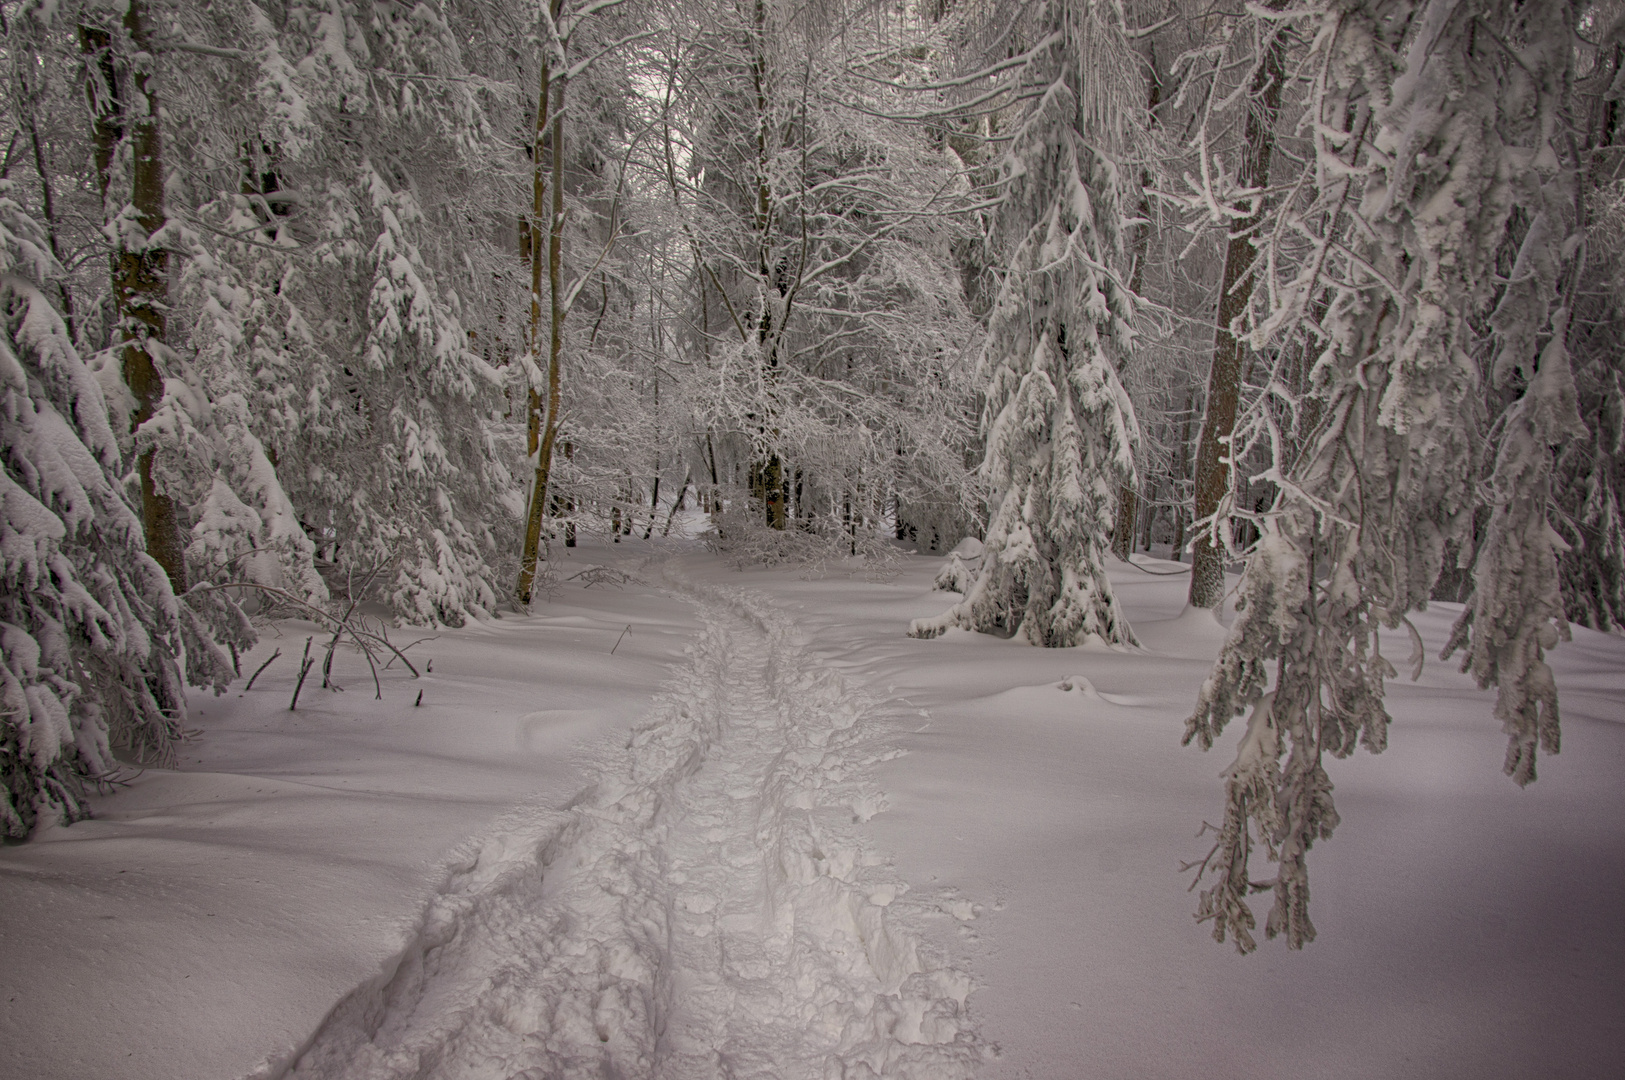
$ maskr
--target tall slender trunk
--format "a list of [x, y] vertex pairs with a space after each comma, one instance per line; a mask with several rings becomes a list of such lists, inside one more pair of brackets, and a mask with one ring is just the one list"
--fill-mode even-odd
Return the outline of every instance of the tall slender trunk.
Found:
[[1161, 493], [1162, 484], [1158, 482], [1148, 492], [1147, 504], [1140, 516], [1138, 526], [1141, 549], [1149, 552], [1152, 544], [1154, 525], [1158, 512], [1157, 501]]
[[[1112, 538], [1112, 552], [1120, 559], [1128, 562], [1133, 550], [1134, 532], [1139, 510], [1138, 490], [1125, 482], [1119, 488], [1116, 522]], [[1130, 292], [1138, 296], [1143, 282], [1144, 266], [1148, 255], [1151, 230], [1149, 221], [1150, 211], [1149, 199], [1145, 192], [1151, 185], [1149, 170], [1142, 170], [1142, 193], [1139, 205], [1139, 215], [1143, 222], [1135, 238], [1133, 268], [1131, 273]], [[1148, 114], [1153, 117], [1161, 99], [1161, 84], [1154, 53], [1150, 57], [1150, 69]]]
[[710, 489], [709, 504], [706, 508], [708, 513], [715, 513], [721, 510], [719, 501], [720, 483], [712, 434], [709, 428], [706, 433], [706, 441], [705, 445], [710, 478]]
[[[576, 524], [573, 515], [577, 507], [573, 498], [568, 498], [552, 488], [549, 499], [552, 517], [565, 519], [564, 528], [564, 547], [573, 548], [577, 546], [576, 533]], [[560, 448], [566, 461], [573, 461], [573, 443], [566, 439]]]
[[682, 486], [679, 491], [679, 495], [669, 510], [662, 532], [662, 536], [669, 536], [670, 531], [674, 520], [675, 514], [685, 508], [687, 493], [693, 481], [693, 471], [691, 467], [686, 475]]
[[763, 505], [766, 525], [782, 531], [786, 526], [785, 484], [784, 467], [775, 445], [779, 433], [774, 426], [776, 408], [773, 400], [777, 382], [778, 348], [789, 310], [782, 312], [778, 327], [773, 324], [773, 293], [785, 298], [788, 288], [778, 265], [772, 258], [771, 236], [773, 223], [772, 200], [768, 165], [770, 124], [766, 41], [767, 17], [765, 0], [754, 0], [755, 48], [751, 66], [757, 113], [757, 200], [755, 222], [759, 246], [758, 263], [762, 307], [758, 327], [758, 339], [767, 397], [766, 407], [768, 414], [762, 428], [768, 444], [766, 458], [752, 466], [752, 484]]
[[[530, 349], [533, 360], [540, 355], [543, 308], [542, 283], [542, 248], [538, 236], [544, 215], [548, 213], [548, 240], [546, 251], [548, 334], [547, 384], [545, 401], [533, 385], [528, 397], [527, 447], [534, 465], [516, 594], [520, 606], [528, 606], [532, 597], [554, 447], [557, 441], [561, 395], [561, 362], [563, 321], [562, 244], [564, 220], [563, 185], [564, 133], [562, 107], [565, 87], [562, 76], [555, 92], [549, 63], [542, 62], [541, 83], [533, 141], [533, 201], [530, 233], [531, 265]], [[548, 177], [543, 158], [544, 140], [551, 155], [551, 214], [548, 205]], [[556, 21], [561, 7], [560, 0], [552, 0], [551, 13]]]
[[[1248, 311], [1254, 284], [1253, 267], [1256, 256], [1254, 233], [1264, 218], [1264, 202], [1261, 194], [1252, 214], [1232, 224], [1217, 311], [1214, 353], [1196, 462], [1194, 515], [1197, 521], [1216, 515], [1232, 492], [1234, 462], [1229, 444], [1239, 403], [1243, 349], [1231, 326]], [[1282, 44], [1279, 35], [1272, 38], [1254, 77], [1238, 183], [1243, 188], [1263, 189], [1267, 183], [1283, 80]], [[1224, 595], [1223, 545], [1212, 542], [1221, 522], [1197, 533], [1192, 546], [1192, 566], [1189, 602], [1194, 608], [1217, 608]]]
[[[658, 448], [655, 453], [653, 476], [650, 504], [650, 515], [643, 539], [650, 539], [658, 518], [661, 464], [661, 458]], [[656, 447], [660, 445], [660, 433], [658, 420], [659, 412], [659, 370], [656, 366], [653, 378], [653, 391], [655, 410], [655, 433]], [[662, 348], [658, 331], [658, 320], [655, 320], [657, 329], [656, 334], [656, 355], [662, 355]]]
[[643, 538], [646, 540], [650, 539], [658, 517], [660, 478], [658, 471], [658, 454], [657, 456], [657, 470], [653, 480], [650, 505], [650, 517]]
[[1112, 535], [1111, 550], [1116, 557], [1125, 561], [1129, 560], [1133, 550], [1135, 526], [1139, 516], [1139, 501], [1137, 489], [1127, 484], [1122, 484], [1119, 489], [1116, 521]]
[[[1188, 385], [1180, 428], [1178, 463], [1174, 473], [1178, 485], [1189, 475], [1190, 463], [1191, 426], [1194, 404], [1194, 390]], [[1181, 561], [1185, 542], [1187, 520], [1185, 508], [1181, 493], [1176, 485], [1174, 492], [1173, 516], [1174, 530], [1170, 557], [1175, 561]]]
[[[134, 431], [153, 416], [164, 395], [164, 379], [154, 354], [164, 350], [168, 304], [168, 252], [147, 242], [166, 223], [159, 104], [152, 79], [153, 50], [146, 31], [143, 0], [128, 0], [123, 23], [137, 54], [131, 70], [133, 87], [126, 109], [108, 30], [90, 26], [80, 27], [81, 48], [89, 60], [90, 84], [87, 88], [92, 108], [96, 167], [105, 213], [125, 217], [125, 209], [114, 210], [108, 203], [117, 148], [122, 138], [129, 139], [131, 165], [130, 202], [140, 239], [127, 224], [115, 230], [118, 238], [110, 262], [111, 281], [120, 319], [122, 375], [137, 404], [131, 422]], [[188, 589], [178, 514], [172, 498], [156, 489], [153, 449], [138, 453], [137, 464], [147, 551], [165, 571], [176, 594]]]

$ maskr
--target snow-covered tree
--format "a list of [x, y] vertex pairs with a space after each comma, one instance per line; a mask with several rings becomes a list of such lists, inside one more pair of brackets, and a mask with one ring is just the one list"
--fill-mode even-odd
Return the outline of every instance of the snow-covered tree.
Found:
[[[1197, 913], [1244, 952], [1254, 947], [1248, 893], [1272, 887], [1275, 901], [1264, 930], [1299, 948], [1316, 934], [1309, 916], [1308, 850], [1339, 824], [1323, 756], [1385, 748], [1388, 722], [1382, 683], [1396, 671], [1383, 652], [1382, 631], [1399, 631], [1421, 664], [1420, 639], [1404, 617], [1427, 602], [1447, 549], [1471, 544], [1483, 426], [1483, 378], [1515, 400], [1493, 431], [1492, 514], [1476, 553], [1474, 594], [1456, 636], [1477, 679], [1500, 689], [1496, 710], [1510, 737], [1507, 770], [1521, 784], [1533, 779], [1536, 744], [1556, 750], [1555, 692], [1542, 656], [1564, 631], [1548, 509], [1553, 447], [1580, 432], [1565, 347], [1568, 316], [1561, 288], [1574, 252], [1573, 171], [1561, 133], [1577, 13], [1563, 0], [1504, 4], [1489, 0], [1315, 0], [1255, 16], [1290, 22], [1312, 45], [1300, 66], [1313, 85], [1304, 122], [1315, 149], [1312, 199], [1283, 205], [1271, 229], [1272, 256], [1297, 253], [1272, 285], [1271, 309], [1250, 343], [1281, 364], [1303, 349], [1314, 359], [1307, 393], [1294, 397], [1290, 375], [1278, 371], [1237, 432], [1271, 435], [1285, 416], [1299, 424], [1299, 439], [1264, 438], [1274, 460], [1264, 475], [1280, 491], [1239, 585], [1237, 618], [1184, 735], [1208, 748], [1233, 715], [1251, 708], [1248, 729], [1226, 778], [1226, 816], [1201, 871], [1215, 874]], [[1255, 843], [1277, 867], [1272, 881], [1258, 882], [1249, 865]], [[1509, 242], [1518, 254], [1510, 275], [1496, 271]]]
[[1554, 523], [1568, 545], [1559, 555], [1567, 616], [1573, 621], [1600, 631], [1625, 626], [1625, 192], [1608, 163], [1617, 156], [1621, 129], [1620, 72], [1625, 56], [1625, 11], [1617, 4], [1595, 6], [1583, 16], [1581, 42], [1577, 47], [1576, 96], [1586, 102], [1581, 158], [1591, 163], [1583, 174], [1586, 236], [1582, 272], [1576, 282], [1569, 341], [1582, 417], [1588, 429], [1588, 436], [1566, 442], [1559, 452], [1555, 493], [1561, 512]]
[[[261, 427], [242, 391], [252, 384], [245, 356], [258, 345], [249, 321], [286, 302], [262, 286], [257, 297], [218, 249], [221, 238], [186, 199], [197, 162], [182, 154], [183, 168], [165, 167], [175, 142], [196, 145], [195, 113], [214, 114], [220, 87], [197, 88], [196, 74], [165, 63], [170, 42], [153, 30], [150, 4], [124, 5], [122, 12], [96, 3], [24, 7], [10, 34], [16, 106], [54, 133], [54, 155], [34, 154], [43, 221], [54, 252], [76, 251], [79, 273], [55, 281], [66, 317], [79, 297], [76, 333], [114, 409], [121, 446], [135, 461], [150, 552], [159, 552], [173, 583], [196, 584], [241, 576], [319, 598], [325, 591], [312, 565], [313, 550], [256, 433]], [[242, 635], [243, 619], [227, 596], [198, 593], [188, 603], [233, 643]], [[234, 223], [268, 249], [252, 215]], [[78, 160], [93, 170], [77, 176], [52, 169]], [[23, 101], [31, 84], [35, 100]]]
[[[660, 91], [641, 100], [638, 131], [647, 123], [654, 133], [628, 152], [626, 259], [615, 267], [610, 285], [582, 316], [587, 357], [605, 377], [578, 381], [576, 466], [585, 474], [653, 494], [648, 472], [659, 459], [674, 490], [701, 485], [709, 505], [728, 504], [720, 542], [739, 558], [806, 561], [891, 550], [876, 534], [900, 504], [924, 520], [927, 506], [947, 524], [963, 488], [969, 365], [976, 334], [953, 263], [953, 244], [971, 233], [964, 209], [973, 196], [954, 151], [898, 116], [918, 106], [907, 85], [943, 59], [907, 13], [835, 6], [813, 13], [792, 5], [695, 2], [674, 6], [660, 35], [639, 57], [637, 83]], [[626, 446], [640, 448], [629, 476]], [[664, 433], [663, 453], [649, 442], [655, 431]]]
[[512, 95], [471, 70], [465, 51], [491, 56], [490, 10], [439, 2], [414, 6], [296, 3], [267, 8], [246, 2], [165, 8], [165, 116], [170, 139], [189, 152], [176, 156], [169, 247], [182, 263], [174, 324], [177, 372], [167, 420], [149, 438], [172, 447], [170, 481], [195, 509], [188, 555], [218, 573], [232, 566], [319, 597], [323, 587], [312, 571], [316, 550], [344, 577], [366, 578], [376, 569], [387, 602], [407, 620], [455, 623], [495, 608], [502, 566], [512, 566], [521, 496], [514, 476], [522, 451], [506, 412], [507, 377], [484, 355], [479, 336], [494, 337], [488, 300], [511, 253], [493, 243], [519, 206], [503, 139], [517, 104]]
[[1111, 153], [1144, 105], [1142, 81], [1125, 38], [1120, 9], [1108, 4], [1042, 0], [1027, 13], [1032, 43], [1015, 83], [1027, 102], [1016, 120], [1001, 178], [1005, 191], [995, 232], [1003, 253], [1003, 282], [991, 314], [979, 372], [987, 395], [982, 424], [987, 446], [983, 471], [991, 492], [984, 567], [964, 600], [939, 617], [914, 621], [910, 634], [930, 638], [953, 626], [1019, 635], [1036, 646], [1065, 647], [1087, 642], [1132, 643], [1134, 638], [1104, 572], [1119, 488], [1135, 483], [1133, 447], [1137, 434], [1133, 407], [1118, 377], [1119, 358], [1132, 340], [1133, 299], [1124, 282], [1128, 261], [1121, 169]]
[[1559, 553], [1566, 613], [1570, 620], [1601, 631], [1625, 626], [1625, 260], [1621, 259], [1625, 230], [1625, 194], [1615, 188], [1594, 193], [1602, 197], [1595, 224], [1588, 232], [1586, 276], [1576, 302], [1570, 333], [1580, 411], [1588, 430], [1585, 436], [1565, 442], [1558, 454], [1555, 492], [1563, 512], [1554, 524], [1567, 544]]
[[165, 570], [146, 553], [142, 523], [123, 493], [123, 462], [101, 386], [73, 346], [45, 284], [61, 274], [44, 232], [11, 198], [13, 183], [0, 179], [0, 485], [0, 764], [0, 835], [25, 838], [42, 820], [83, 818], [85, 784], [115, 773], [114, 745], [141, 759], [167, 761], [186, 711], [177, 659], [183, 642], [193, 674], [221, 685], [231, 668], [198, 632], [196, 615], [174, 599]]

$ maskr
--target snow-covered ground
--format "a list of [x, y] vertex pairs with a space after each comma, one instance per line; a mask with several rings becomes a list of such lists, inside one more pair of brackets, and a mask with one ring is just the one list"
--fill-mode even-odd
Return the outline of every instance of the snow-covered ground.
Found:
[[[286, 708], [307, 629], [286, 623], [244, 665], [283, 650], [252, 691], [197, 701], [180, 771], [151, 771], [96, 804], [98, 818], [0, 851], [0, 1077], [93, 1078], [628, 1076], [693, 1077], [1614, 1077], [1625, 1026], [1625, 640], [1581, 630], [1553, 656], [1564, 704], [1564, 754], [1542, 760], [1540, 781], [1522, 792], [1499, 773], [1504, 742], [1483, 695], [1450, 665], [1431, 661], [1419, 683], [1391, 683], [1391, 749], [1331, 764], [1343, 826], [1310, 856], [1319, 940], [1297, 954], [1270, 943], [1241, 958], [1194, 923], [1180, 863], [1203, 854], [1198, 825], [1216, 813], [1234, 731], [1209, 755], [1177, 745], [1183, 720], [1217, 645], [1217, 627], [1180, 616], [1185, 581], [1170, 563], [1112, 569], [1144, 648], [1041, 650], [956, 631], [931, 642], [903, 637], [909, 619], [939, 613], [952, 598], [929, 589], [941, 559], [908, 558], [895, 581], [731, 569], [687, 544], [577, 548], [575, 564], [614, 563], [640, 578], [621, 587], [567, 583], [532, 615], [439, 634], [409, 653], [435, 663], [420, 681], [392, 667], [377, 703], [363, 661], [339, 654], [340, 694], [307, 682], [297, 713]], [[1440, 609], [1418, 619], [1434, 651], [1453, 613]]]

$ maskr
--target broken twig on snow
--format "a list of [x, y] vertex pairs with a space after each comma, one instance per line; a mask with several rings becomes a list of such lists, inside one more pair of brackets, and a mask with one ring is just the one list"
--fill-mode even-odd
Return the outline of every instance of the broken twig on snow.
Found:
[[244, 689], [245, 693], [250, 690], [260, 674], [276, 659], [280, 657], [281, 653], [278, 647], [275, 652], [263, 663], [254, 672], [249, 679]]
[[309, 656], [310, 646], [313, 640], [313, 636], [308, 636], [305, 644], [304, 653], [301, 662], [300, 674], [289, 707], [291, 712], [296, 709], [297, 700], [304, 681], [314, 663]]

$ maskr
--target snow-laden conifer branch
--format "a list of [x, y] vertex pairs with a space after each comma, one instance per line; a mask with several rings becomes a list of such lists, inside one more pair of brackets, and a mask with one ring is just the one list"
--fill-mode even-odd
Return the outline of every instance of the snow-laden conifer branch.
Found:
[[11, 181], [0, 182], [0, 494], [0, 836], [22, 839], [43, 821], [85, 817], [85, 787], [116, 774], [115, 746], [142, 760], [169, 762], [186, 713], [178, 657], [184, 646], [193, 675], [205, 679], [221, 670], [213, 644], [199, 632], [196, 613], [175, 601], [163, 570], [145, 554], [142, 524], [122, 491], [122, 458], [100, 386], [75, 349], [42, 285], [61, 271], [47, 251], [43, 230], [14, 201]]
[[[1494, 511], [1477, 553], [1475, 595], [1455, 634], [1481, 684], [1499, 685], [1497, 708], [1510, 737], [1508, 771], [1521, 783], [1533, 778], [1534, 749], [1557, 747], [1555, 692], [1541, 655], [1563, 631], [1553, 533], [1547, 522], [1553, 445], [1580, 431], [1564, 342], [1568, 315], [1557, 304], [1575, 195], [1553, 139], [1565, 100], [1576, 11], [1559, 0], [1508, 11], [1487, 3], [1296, 5], [1322, 21], [1311, 48], [1321, 56], [1308, 107], [1323, 184], [1308, 208], [1284, 207], [1272, 232], [1308, 240], [1308, 278], [1272, 294], [1275, 309], [1258, 322], [1250, 341], [1278, 358], [1313, 357], [1304, 395], [1263, 394], [1254, 409], [1285, 403], [1298, 413], [1299, 451], [1281, 446], [1287, 429], [1255, 414], [1237, 432], [1269, 452], [1278, 489], [1239, 586], [1236, 621], [1187, 725], [1185, 740], [1209, 747], [1232, 716], [1251, 708], [1253, 719], [1226, 784], [1226, 816], [1197, 914], [1244, 951], [1252, 949], [1250, 834], [1276, 865], [1267, 935], [1284, 934], [1292, 948], [1313, 940], [1306, 853], [1339, 823], [1322, 757], [1387, 745], [1383, 682], [1396, 672], [1380, 650], [1380, 629], [1406, 625], [1405, 613], [1426, 604], [1447, 552], [1471, 541], [1482, 422], [1479, 328], [1487, 315], [1497, 344], [1494, 380], [1520, 394], [1499, 426]], [[1495, 294], [1495, 259], [1510, 230], [1522, 234], [1518, 269]], [[1473, 28], [1487, 25], [1524, 51], [1474, 45]], [[1523, 226], [1512, 217], [1517, 204], [1533, 211]], [[1355, 178], [1364, 179], [1356, 208], [1349, 195]]]

